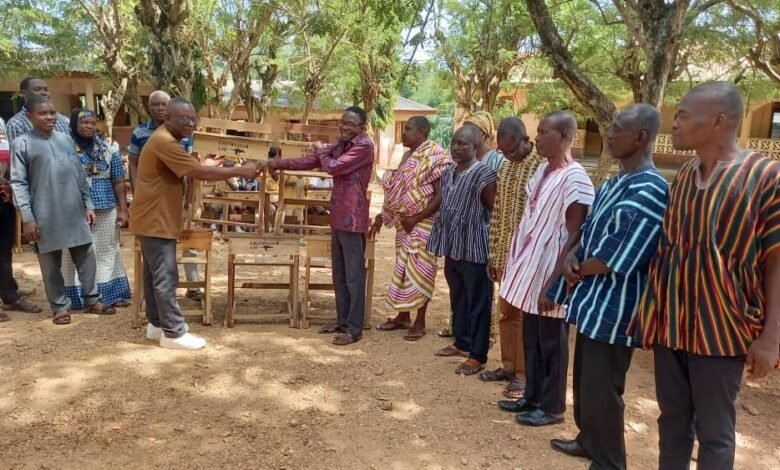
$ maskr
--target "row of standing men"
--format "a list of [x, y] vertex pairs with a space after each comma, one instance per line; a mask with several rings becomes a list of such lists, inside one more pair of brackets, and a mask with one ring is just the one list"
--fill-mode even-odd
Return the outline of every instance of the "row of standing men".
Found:
[[[675, 149], [695, 151], [697, 156], [682, 166], [670, 188], [653, 163], [653, 146], [661, 125], [659, 111], [648, 105], [632, 105], [618, 114], [609, 129], [606, 146], [621, 170], [595, 190], [584, 168], [572, 158], [571, 149], [577, 127], [575, 118], [565, 111], [548, 114], [538, 123], [535, 154], [523, 123], [515, 117], [502, 120], [496, 134], [503, 161], [496, 163], [484, 140], [493, 133], [489, 114], [472, 115], [453, 137], [450, 154], [427, 138], [430, 127], [424, 118], [409, 120], [403, 133], [410, 151], [396, 170], [383, 176], [385, 201], [368, 234], [372, 237], [385, 226], [396, 228], [396, 265], [386, 299], [400, 314], [376, 327], [380, 330], [408, 329], [404, 339], [415, 341], [425, 334], [425, 313], [433, 291], [437, 257], [444, 257], [444, 274], [449, 287], [454, 342], [435, 355], [467, 357], [455, 372], [467, 375], [480, 373], [487, 362], [494, 282], [499, 283], [499, 325], [502, 367], [478, 374], [481, 381], [509, 381], [500, 409], [515, 413], [520, 425], [543, 426], [562, 423], [566, 406], [569, 324], [576, 329], [573, 366], [574, 418], [580, 433], [573, 439], [552, 439], [551, 447], [567, 455], [591, 459], [591, 468], [626, 468], [623, 395], [634, 348], [652, 349], [654, 355], [661, 469], [689, 468], [695, 437], [699, 443], [697, 466], [705, 470], [734, 468], [736, 401], [745, 369], [753, 379], [761, 379], [780, 364], [780, 292], [770, 287], [780, 285], [780, 163], [738, 146], [737, 135], [743, 112], [742, 97], [732, 84], [712, 81], [693, 88], [680, 103], [671, 128]], [[417, 309], [417, 317], [412, 323], [409, 311]]]

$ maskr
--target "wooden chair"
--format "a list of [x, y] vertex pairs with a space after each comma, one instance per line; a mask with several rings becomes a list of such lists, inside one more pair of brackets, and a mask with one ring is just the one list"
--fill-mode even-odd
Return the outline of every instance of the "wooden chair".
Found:
[[[227, 304], [224, 322], [225, 327], [233, 327], [236, 320], [261, 320], [269, 318], [269, 314], [236, 314], [237, 306], [235, 289], [263, 289], [288, 290], [287, 305], [288, 314], [291, 328], [300, 328], [299, 317], [298, 283], [301, 245], [299, 237], [289, 237], [267, 235], [260, 237], [229, 239]], [[236, 268], [248, 266], [281, 267], [289, 267], [289, 282], [236, 282]]]
[[[178, 288], [203, 288], [203, 298], [199, 309], [182, 309], [182, 313], [186, 316], [200, 315], [204, 325], [210, 325], [212, 321], [211, 291], [212, 259], [212, 230], [188, 230], [181, 231], [177, 244], [177, 265], [194, 264], [204, 266], [203, 281], [179, 281]], [[136, 237], [134, 249], [134, 290], [135, 294], [132, 309], [132, 324], [135, 329], [143, 326], [145, 318], [143, 279], [143, 257], [140, 242]], [[182, 257], [181, 253], [186, 250], [192, 250], [198, 253], [198, 257]]]
[[[331, 258], [332, 250], [330, 237], [305, 237], [305, 267], [303, 293], [300, 324], [302, 328], [308, 328], [310, 323], [310, 292], [314, 290], [333, 291], [334, 287], [332, 283], [314, 283], [311, 278], [313, 269], [319, 269], [332, 270]], [[365, 252], [366, 286], [365, 295], [364, 328], [369, 329], [373, 306], [373, 293], [375, 258], [375, 240], [367, 240]]]

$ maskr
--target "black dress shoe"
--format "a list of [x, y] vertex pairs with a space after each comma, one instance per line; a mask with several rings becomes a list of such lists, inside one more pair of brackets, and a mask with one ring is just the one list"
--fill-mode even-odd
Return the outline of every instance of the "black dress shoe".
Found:
[[557, 416], [549, 414], [540, 409], [521, 413], [516, 416], [518, 423], [528, 426], [532, 426], [536, 427], [559, 424], [563, 422], [564, 420], [563, 416]]
[[515, 413], [520, 413], [533, 410], [536, 408], [528, 402], [523, 398], [517, 400], [500, 400], [498, 403], [499, 408], [504, 411]]
[[575, 440], [552, 439], [550, 442], [552, 448], [560, 452], [569, 456], [580, 458], [589, 458], [587, 451]]

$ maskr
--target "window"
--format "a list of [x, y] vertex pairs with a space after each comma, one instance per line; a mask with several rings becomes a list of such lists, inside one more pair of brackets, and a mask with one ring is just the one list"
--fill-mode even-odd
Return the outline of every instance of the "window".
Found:
[[770, 139], [780, 139], [780, 104], [775, 104], [774, 109], [773, 107], [772, 117], [770, 125]]

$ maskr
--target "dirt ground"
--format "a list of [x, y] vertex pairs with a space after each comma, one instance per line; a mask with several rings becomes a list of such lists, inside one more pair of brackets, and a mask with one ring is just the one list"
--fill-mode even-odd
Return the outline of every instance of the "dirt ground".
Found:
[[[142, 330], [131, 329], [129, 308], [110, 318], [76, 314], [71, 326], [55, 327], [47, 314], [12, 314], [12, 321], [0, 325], [0, 468], [158, 468], [347, 469], [436, 469], [485, 468], [508, 469], [587, 468], [587, 462], [568, 458], [549, 449], [550, 438], [575, 436], [570, 393], [566, 424], [540, 429], [524, 428], [496, 407], [502, 387], [454, 374], [458, 360], [433, 357], [433, 352], [448, 343], [434, 333], [446, 324], [449, 309], [446, 282], [441, 274], [429, 312], [428, 335], [416, 344], [403, 341], [402, 333], [367, 331], [362, 342], [338, 349], [313, 329], [297, 330], [282, 324], [239, 323], [233, 330], [221, 327], [226, 287], [226, 247], [220, 243], [217, 249], [214, 280], [214, 326], [203, 326], [191, 319], [192, 331], [209, 339], [207, 349], [195, 352], [166, 351], [145, 340]], [[780, 372], [766, 380], [743, 387], [738, 408], [738, 469], [780, 469]], [[626, 394], [626, 436], [630, 468], [649, 469], [657, 467], [657, 434], [652, 357], [640, 351], [632, 363]], [[384, 231], [378, 245], [373, 325], [390, 314], [381, 297], [393, 266], [392, 232]], [[30, 298], [42, 306], [46, 304], [37, 263], [32, 252], [15, 257], [14, 268], [21, 285], [37, 289]], [[283, 312], [283, 292], [244, 291], [240, 301], [242, 311]], [[314, 297], [314, 307], [332, 313], [333, 296], [323, 292]], [[131, 236], [125, 237], [123, 247], [128, 274], [132, 280]], [[492, 348], [490, 368], [498, 366], [498, 348]], [[276, 272], [247, 272], [248, 277], [273, 276]], [[375, 195], [374, 214], [380, 202]]]

